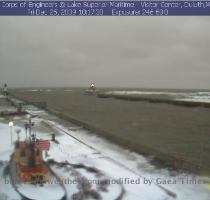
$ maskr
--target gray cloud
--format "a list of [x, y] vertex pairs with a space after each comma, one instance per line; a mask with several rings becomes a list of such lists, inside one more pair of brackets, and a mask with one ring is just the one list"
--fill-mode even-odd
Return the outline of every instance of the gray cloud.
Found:
[[86, 86], [93, 81], [99, 86], [145, 87], [195, 88], [210, 88], [210, 58], [209, 54], [210, 46], [210, 34], [209, 17], [0, 17], [0, 85], [5, 82], [14, 87], [33, 86], [37, 87], [42, 86]]

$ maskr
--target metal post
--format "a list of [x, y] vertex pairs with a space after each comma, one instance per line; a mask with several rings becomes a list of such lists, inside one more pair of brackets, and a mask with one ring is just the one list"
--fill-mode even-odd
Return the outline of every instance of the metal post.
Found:
[[13, 144], [13, 137], [12, 132], [13, 134], [13, 127], [14, 123], [11, 121], [10, 123], [9, 121], [10, 133], [11, 145]]
[[13, 141], [12, 130], [12, 125], [10, 128], [11, 141], [11, 146]]
[[25, 123], [26, 135], [26, 139], [27, 137], [27, 130], [29, 130], [29, 140], [31, 140], [31, 130], [33, 125], [34, 127], [34, 123], [33, 121], [32, 123], [30, 118], [28, 123]]

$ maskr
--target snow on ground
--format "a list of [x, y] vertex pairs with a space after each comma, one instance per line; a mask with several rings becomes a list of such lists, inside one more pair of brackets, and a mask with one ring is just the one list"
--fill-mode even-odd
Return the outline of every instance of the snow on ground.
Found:
[[45, 113], [45, 111], [41, 110], [36, 107], [32, 105], [24, 105], [23, 108], [23, 110], [27, 111], [25, 112], [30, 112], [31, 115], [40, 115]]
[[5, 175], [4, 173], [5, 173], [4, 171], [8, 164], [8, 163], [5, 162], [0, 165], [0, 200], [19, 200], [21, 199], [19, 195], [14, 189], [11, 184], [11, 181], [8, 174]]
[[[50, 139], [51, 137], [52, 131], [48, 131], [44, 132], [46, 124], [52, 128], [57, 133], [56, 138], [59, 142], [59, 144], [51, 142], [51, 148], [46, 159], [53, 159], [57, 161], [68, 161], [69, 163], [76, 164], [81, 163], [86, 166], [95, 167], [104, 173], [110, 180], [113, 190], [110, 190], [110, 193], [104, 193], [103, 199], [111, 200], [111, 198], [115, 193], [119, 193], [119, 183], [123, 184], [125, 191], [124, 200], [137, 200], [141, 199], [146, 200], [169, 200], [174, 199], [173, 196], [168, 195], [167, 191], [177, 194], [177, 200], [210, 200], [210, 191], [207, 186], [207, 184], [192, 184], [186, 183], [186, 180], [195, 178], [192, 174], [182, 174], [177, 172], [172, 176], [167, 169], [158, 169], [154, 166], [150, 164], [148, 159], [138, 154], [131, 152], [109, 142], [79, 127], [71, 125], [67, 126], [57, 122], [56, 120], [50, 121], [52, 117], [46, 113], [38, 111], [40, 117], [32, 118], [39, 130], [36, 133], [39, 138]], [[0, 161], [8, 161], [10, 153], [12, 152], [10, 129], [8, 125], [2, 119], [0, 122], [0, 136], [3, 140], [0, 143]], [[13, 195], [7, 200], [19, 200], [15, 191], [10, 192], [12, 189], [11, 185], [6, 185], [1, 181], [4, 179], [0, 178], [0, 195]], [[15, 129], [21, 129], [20, 137], [24, 140], [25, 132], [21, 123], [23, 124], [25, 119], [17, 117], [13, 119], [15, 124], [17, 124], [13, 129], [13, 139], [16, 139]], [[64, 170], [52, 168], [64, 178], [72, 178], [72, 176]], [[71, 184], [71, 185], [65, 185], [69, 196], [77, 191], [77, 187]], [[24, 185], [24, 191], [29, 195], [33, 194], [33, 187], [31, 187]], [[89, 179], [96, 179], [96, 177], [92, 176], [83, 170], [79, 171]], [[5, 166], [6, 165], [1, 164], [0, 169], [1, 177]], [[196, 177], [196, 180], [198, 179], [202, 180], [208, 177]], [[47, 199], [52, 200], [50, 194]], [[184, 183], [181, 182], [180, 178], [184, 179]], [[41, 116], [44, 115], [45, 120]]]
[[[138, 176], [137, 176], [126, 169], [122, 167], [117, 165], [112, 161], [108, 159], [102, 154], [94, 149], [91, 148], [70, 137], [67, 135], [62, 133], [57, 138], [61, 144], [52, 144], [51, 149], [49, 152], [50, 157], [48, 158], [52, 158], [58, 161], [63, 161], [67, 160], [72, 163], [82, 163], [88, 166], [93, 166], [99, 169], [103, 172], [110, 177], [110, 181], [115, 181], [113, 184], [113, 188], [119, 188], [115, 180], [123, 177], [127, 177], [134, 180], [138, 179]], [[148, 186], [143, 184], [135, 185], [128, 184], [124, 186], [126, 190], [126, 195], [124, 199], [140, 200], [139, 199], [141, 196], [148, 200], [165, 199], [170, 199], [166, 193], [162, 190], [157, 187], [153, 184], [152, 186]], [[4, 145], [1, 146], [1, 152], [2, 152], [11, 148], [9, 132], [10, 131], [7, 124], [0, 124], [0, 133], [5, 136], [6, 141]], [[22, 185], [20, 189], [25, 194], [30, 195], [34, 195], [32, 187], [26, 185]], [[48, 134], [37, 133], [38, 138], [41, 136], [49, 139], [50, 135]], [[108, 195], [104, 194], [104, 199], [110, 200], [110, 193], [106, 194]], [[21, 131], [21, 137], [24, 138], [24, 131]], [[117, 192], [117, 190], [111, 190], [113, 194]], [[68, 190], [72, 190], [69, 187]], [[66, 173], [65, 177], [68, 175]], [[40, 119], [36, 120], [39, 121]]]
[[43, 185], [44, 186], [28, 184], [23, 184], [19, 185], [18, 189], [20, 192], [22, 194], [30, 199], [43, 200], [60, 200], [64, 195], [65, 197], [65, 192], [59, 184], [55, 181], [51, 181], [48, 185], [48, 183]]
[[[144, 157], [138, 154], [125, 150], [120, 147], [109, 142], [94, 135], [88, 135], [87, 131], [84, 130], [72, 131], [70, 133], [74, 136], [83, 141], [85, 141], [90, 145], [94, 146], [96, 149], [100, 149], [103, 155], [109, 158], [111, 157], [112, 160], [116, 161], [120, 164], [122, 164], [133, 171], [137, 174], [144, 178], [152, 180], [153, 183], [158, 183], [162, 182], [162, 184], [159, 184], [174, 192], [178, 194], [178, 199], [199, 199], [210, 199], [210, 192], [207, 188], [207, 184], [188, 184], [187, 181], [194, 180], [206, 180], [206, 177], [196, 177], [191, 174], [181, 173], [176, 173], [172, 177], [167, 169], [156, 169], [155, 166], [151, 165], [148, 160]], [[163, 184], [164, 181], [172, 182], [172, 184]], [[174, 180], [177, 182], [173, 184]]]
[[75, 177], [68, 173], [66, 173], [66, 171], [62, 168], [60, 168], [53, 166], [52, 169], [58, 176], [62, 178], [63, 181], [64, 179], [64, 183], [67, 191], [67, 197], [69, 200], [71, 196], [76, 193], [80, 191], [79, 190], [77, 186], [78, 185], [74, 183], [75, 181]]
[[8, 124], [2, 124], [1, 122], [0, 127], [0, 138], [1, 138], [4, 140], [0, 142], [0, 152], [1, 152], [0, 156], [3, 154], [1, 153], [9, 150], [13, 150], [11, 149], [13, 148], [11, 143], [10, 126], [9, 128]]
[[5, 98], [5, 96], [0, 94], [0, 98]]
[[9, 107], [1, 106], [0, 107], [0, 112], [4, 111], [5, 112], [16, 112], [17, 110], [17, 109]]
[[[62, 143], [63, 139], [69, 146], [52, 147], [53, 154], [61, 160], [63, 159], [58, 151], [62, 152], [68, 156], [66, 159], [70, 162], [81, 162], [91, 166], [95, 166], [114, 179], [120, 178], [124, 179], [126, 192], [126, 199], [138, 199], [143, 195], [147, 194], [145, 199], [158, 199], [160, 194], [159, 186], [163, 187], [177, 194], [177, 199], [182, 200], [210, 200], [210, 191], [205, 181], [206, 179], [209, 181], [208, 177], [201, 177], [190, 174], [176, 172], [172, 177], [167, 169], [156, 169], [155, 166], [151, 165], [147, 159], [140, 155], [124, 149], [92, 134], [89, 134], [88, 131], [81, 129], [76, 130], [76, 127], [64, 127], [61, 125], [48, 121], [52, 126], [56, 126], [57, 130], [63, 131], [67, 132], [78, 139], [94, 148], [92, 154], [90, 147], [83, 145], [81, 153], [79, 149], [75, 149], [78, 142], [69, 136], [61, 134], [57, 139]], [[134, 180], [138, 183], [136, 184], [132, 184], [128, 182]], [[146, 183], [149, 179], [153, 184]], [[197, 183], [198, 181], [203, 182], [203, 184]], [[152, 195], [150, 197], [150, 190], [152, 191]], [[155, 185], [159, 185], [156, 188]], [[157, 196], [155, 193], [156, 190]]]
[[[105, 181], [109, 180], [109, 178], [103, 174], [99, 176], [99, 174], [91, 172], [84, 168], [80, 168], [76, 169], [72, 167], [68, 166], [62, 168], [55, 166], [51, 167], [55, 173], [59, 175], [62, 179], [65, 185], [67, 190], [68, 198], [72, 197], [72, 195], [74, 195], [80, 192], [79, 187], [81, 190], [81, 181], [80, 183], [81, 178], [84, 178], [88, 187], [90, 187], [90, 190], [99, 192], [98, 193], [102, 199], [117, 199], [123, 192], [121, 185], [115, 184], [116, 185], [108, 184], [104, 186], [99, 183]], [[103, 189], [104, 187], [105, 189], [104, 191]], [[102, 186], [102, 189], [101, 188], [100, 186]]]

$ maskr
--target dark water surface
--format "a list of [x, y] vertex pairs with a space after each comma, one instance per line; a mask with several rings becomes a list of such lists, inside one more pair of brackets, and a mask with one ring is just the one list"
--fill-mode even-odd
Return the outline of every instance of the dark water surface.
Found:
[[166, 104], [167, 103], [152, 103], [144, 101], [128, 101], [110, 98], [99, 98], [94, 95], [85, 95], [85, 89], [77, 88], [66, 88], [64, 89], [45, 89], [39, 90], [33, 89], [20, 89], [12, 90], [13, 94], [22, 99], [29, 101], [43, 101], [47, 102], [48, 109], [61, 115], [65, 118], [75, 122], [95, 131], [96, 133], [105, 137], [114, 142], [129, 148], [134, 151], [148, 155], [152, 155], [164, 164], [177, 168], [183, 168], [198, 173], [206, 174], [210, 175], [210, 108], [198, 107], [189, 107]]

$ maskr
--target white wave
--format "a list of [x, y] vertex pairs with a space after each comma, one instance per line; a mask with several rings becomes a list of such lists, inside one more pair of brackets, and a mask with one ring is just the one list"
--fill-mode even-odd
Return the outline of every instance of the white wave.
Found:
[[140, 91], [136, 90], [130, 91], [123, 90], [125, 91], [111, 91], [105, 92], [106, 94], [127, 95], [162, 95], [167, 95], [171, 97], [175, 100], [181, 101], [180, 100], [184, 101], [193, 102], [210, 102], [210, 92], [175, 92], [157, 91]]
[[30, 89], [26, 91], [32, 92], [36, 92], [40, 90], [38, 89]]
[[68, 89], [63, 90], [66, 92], [70, 92], [74, 90]]
[[123, 94], [127, 95], [132, 94], [138, 94], [136, 95], [140, 94], [139, 95], [143, 94], [148, 95], [154, 95], [152, 94], [159, 95], [177, 95], [177, 93], [171, 92], [165, 92], [149, 91], [108, 91], [110, 92], [106, 92], [106, 94]]
[[194, 102], [206, 103], [210, 103], [210, 99], [201, 99], [197, 98], [197, 99], [188, 98], [185, 98], [181, 99], [177, 99], [175, 100], [181, 101]]

